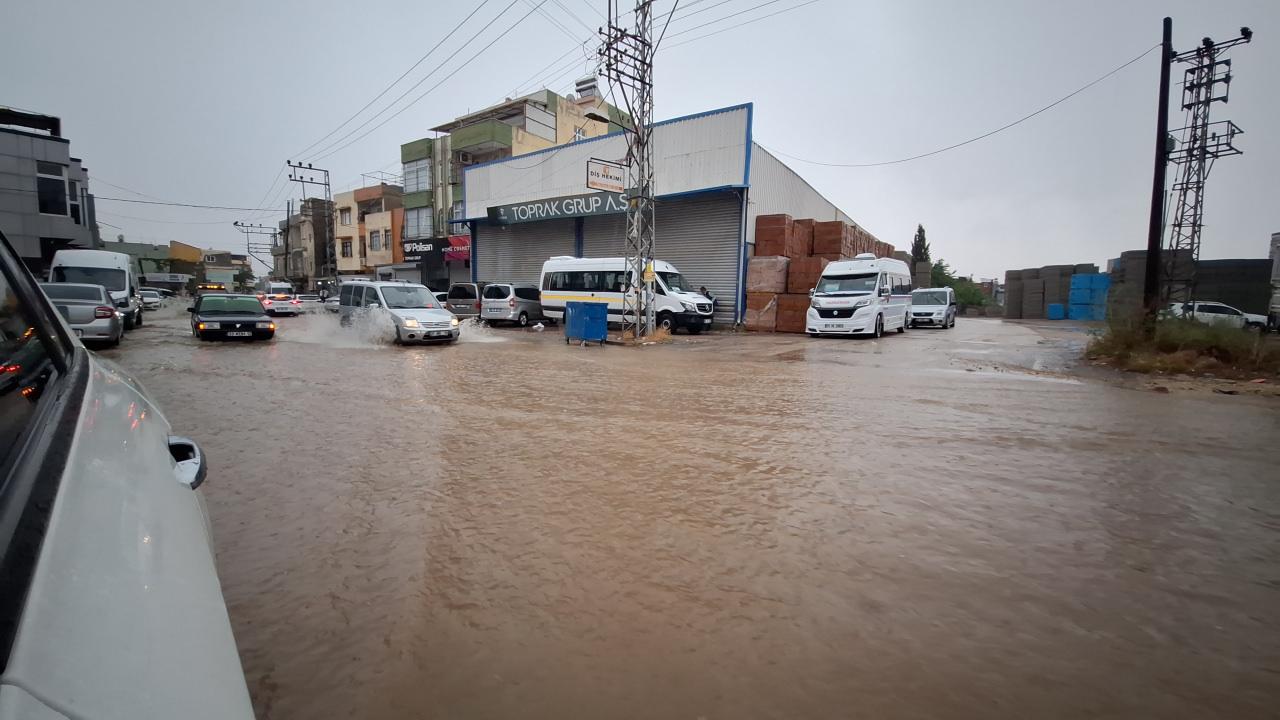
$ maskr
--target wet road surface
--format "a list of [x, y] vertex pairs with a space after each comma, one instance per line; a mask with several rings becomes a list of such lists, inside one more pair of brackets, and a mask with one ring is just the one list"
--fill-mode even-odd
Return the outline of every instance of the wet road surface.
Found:
[[331, 316], [283, 318], [276, 342], [250, 345], [198, 343], [175, 304], [106, 354], [138, 374], [177, 430], [202, 442], [212, 464], [206, 487], [222, 582], [250, 690], [260, 718], [886, 718], [1275, 718], [1280, 699], [1280, 477], [1276, 462], [1280, 405], [1266, 398], [1161, 396], [1012, 366], [1062, 369], [1074, 350], [1018, 325], [963, 317], [953, 331], [916, 330], [874, 341], [780, 336], [710, 335], [642, 349], [567, 347], [556, 334], [466, 327], [458, 345], [394, 348], [339, 329]]

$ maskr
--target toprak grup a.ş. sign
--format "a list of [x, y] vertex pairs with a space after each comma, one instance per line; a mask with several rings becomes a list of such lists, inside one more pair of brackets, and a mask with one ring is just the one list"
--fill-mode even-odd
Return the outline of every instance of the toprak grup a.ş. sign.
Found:
[[513, 224], [551, 219], [596, 215], [625, 213], [628, 208], [620, 193], [601, 192], [582, 195], [560, 197], [507, 205], [489, 207], [487, 211], [489, 223], [499, 225]]

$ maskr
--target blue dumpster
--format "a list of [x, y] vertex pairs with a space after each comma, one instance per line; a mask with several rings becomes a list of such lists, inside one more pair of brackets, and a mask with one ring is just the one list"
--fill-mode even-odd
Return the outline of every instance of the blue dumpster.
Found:
[[607, 334], [607, 303], [595, 302], [570, 301], [566, 303], [564, 324], [565, 328], [565, 340], [567, 345], [573, 338], [584, 342], [595, 341], [603, 345]]

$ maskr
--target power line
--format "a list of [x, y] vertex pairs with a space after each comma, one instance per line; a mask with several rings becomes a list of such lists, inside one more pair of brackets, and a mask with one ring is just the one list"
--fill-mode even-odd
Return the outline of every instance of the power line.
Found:
[[134, 199], [105, 197], [94, 195], [95, 200], [111, 201], [141, 204], [221, 210], [252, 211], [275, 212], [279, 212], [283, 209], [275, 208], [256, 208], [210, 205], [187, 203], [165, 202]]
[[[441, 70], [451, 57], [438, 64], [428, 73], [380, 110], [339, 138], [313, 154], [308, 158], [313, 161], [322, 159], [347, 146], [341, 144], [346, 140], [389, 110], [436, 73]], [[495, 22], [509, 11], [519, 0], [512, 0], [490, 23]], [[464, 46], [476, 40], [489, 26], [488, 24], [479, 29], [465, 42]], [[421, 99], [421, 96], [398, 111], [389, 117], [394, 117]], [[530, 10], [521, 20], [527, 18], [534, 10]], [[356, 138], [357, 140], [366, 136], [367, 133]], [[538, 7], [547, 0], [540, 0]], [[381, 124], [373, 128], [381, 127]]]
[[577, 40], [576, 36], [561, 22], [540, 6], [545, 3], [539, 3], [536, 7], [531, 0], [524, 0], [525, 4], [530, 6], [548, 21], [553, 26], [572, 40]]
[[[460, 65], [406, 105], [363, 134], [347, 143], [313, 159], [318, 160], [328, 157], [342, 150], [369, 135], [411, 107], [478, 58], [491, 47], [517, 27], [535, 11], [530, 10], [500, 34], [494, 38]], [[541, 0], [535, 8], [540, 7], [547, 0]]]
[[[786, 8], [754, 18], [723, 28], [676, 43], [665, 48], [670, 49], [694, 42], [756, 22], [788, 12], [793, 11], [820, 1], [821, 0], [807, 0], [809, 1], [790, 7]], [[719, 21], [712, 21], [701, 25], [690, 29], [690, 30], [705, 26]], [[682, 34], [687, 31], [683, 31], [676, 34]]]
[[927, 152], [895, 160], [867, 163], [834, 163], [811, 160], [766, 147], [765, 149], [794, 160], [820, 166], [855, 168], [872, 167], [899, 164], [935, 155], [976, 142], [1018, 125], [1058, 105], [1092, 87], [1138, 61], [1161, 46], [1156, 44], [1139, 55], [1079, 88], [1047, 105], [1014, 121], [982, 134], [954, 144]]
[[97, 214], [111, 217], [150, 223], [159, 224], [190, 225], [221, 225], [226, 224], [227, 220], [201, 221], [167, 220], [152, 219], [119, 214], [107, 211], [99, 210]]
[[484, 0], [467, 15], [412, 65], [355, 113], [344, 121], [338, 126], [303, 150], [292, 155], [295, 157], [301, 157], [313, 148], [320, 144], [347, 125], [381, 98], [433, 54], [466, 23], [484, 7], [491, 0]]
[[[781, 1], [783, 0], [767, 0], [767, 1], [751, 7], [713, 19], [704, 23], [688, 28], [672, 34], [673, 38], [680, 36], [701, 28], [724, 21], [726, 20]], [[819, 1], [817, 0], [810, 0], [810, 3]]]
[[561, 0], [552, 0], [552, 2], [560, 8], [574, 20], [583, 27], [590, 33], [594, 33], [596, 31], [588, 25], [575, 13], [568, 7], [561, 2]]

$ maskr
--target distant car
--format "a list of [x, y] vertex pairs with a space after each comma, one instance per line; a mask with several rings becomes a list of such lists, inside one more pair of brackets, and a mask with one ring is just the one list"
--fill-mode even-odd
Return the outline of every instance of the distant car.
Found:
[[433, 292], [432, 294], [436, 299], [442, 306], [447, 308], [447, 302], [448, 292]]
[[545, 320], [540, 299], [542, 295], [535, 284], [493, 283], [486, 285], [482, 293], [482, 304], [481, 319], [487, 322], [509, 322], [526, 328], [530, 323]]
[[949, 287], [918, 289], [911, 291], [911, 302], [908, 319], [908, 326], [913, 328], [924, 325], [943, 328], [954, 327], [957, 307], [954, 289]]
[[465, 282], [466, 283], [453, 283], [447, 293], [446, 308], [456, 316], [461, 318], [472, 317], [478, 317], [481, 313], [482, 300], [481, 295], [486, 284]]
[[170, 298], [175, 297], [176, 293], [172, 290], [156, 287], [144, 286], [139, 288], [140, 291], [145, 291], [149, 290], [157, 292], [162, 298]]
[[193, 336], [201, 340], [270, 340], [274, 336], [276, 325], [267, 314], [262, 302], [255, 295], [237, 294], [207, 294], [201, 296], [189, 310], [191, 314], [191, 329]]
[[97, 342], [112, 346], [118, 345], [124, 333], [123, 313], [118, 310], [105, 287], [100, 285], [73, 283], [42, 283], [41, 287], [58, 311], [71, 327], [75, 335], [86, 342]]
[[301, 302], [292, 293], [276, 292], [257, 296], [268, 315], [284, 315], [297, 316], [301, 311]]
[[414, 283], [360, 280], [343, 283], [339, 294], [341, 323], [345, 326], [357, 321], [388, 322], [394, 327], [394, 339], [396, 343], [451, 342], [459, 338], [459, 320], [441, 306], [425, 286]]
[[298, 294], [295, 298], [298, 302], [299, 311], [305, 313], [311, 313], [318, 312], [325, 303], [318, 294]]
[[208, 473], [205, 457], [195, 441], [174, 435], [166, 416], [137, 380], [117, 365], [85, 350], [0, 232], [0, 489], [0, 563], [4, 567], [0, 612], [0, 660], [4, 665], [0, 694], [0, 716], [9, 719], [60, 718], [253, 718], [253, 711], [218, 578], [212, 538], [201, 486]]
[[1168, 315], [1175, 317], [1188, 317], [1208, 324], [1223, 325], [1240, 328], [1257, 329], [1261, 330], [1267, 327], [1267, 318], [1261, 315], [1246, 313], [1226, 304], [1215, 302], [1193, 301], [1186, 303], [1172, 303], [1167, 308]]
[[324, 300], [324, 306], [327, 311], [334, 313], [339, 313], [340, 307], [340, 299], [338, 295], [334, 295]]
[[152, 290], [140, 290], [140, 296], [144, 310], [155, 310], [160, 309], [163, 305], [163, 299], [159, 292]]

